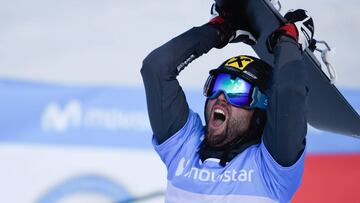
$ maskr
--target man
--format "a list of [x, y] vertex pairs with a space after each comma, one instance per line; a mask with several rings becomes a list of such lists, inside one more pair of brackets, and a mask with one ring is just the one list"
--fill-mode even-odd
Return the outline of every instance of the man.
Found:
[[[198, 114], [189, 109], [185, 96], [176, 78], [180, 71], [192, 61], [214, 47], [222, 48], [229, 42], [244, 41], [249, 44], [254, 42], [250, 33], [238, 36], [236, 31], [244, 26], [236, 20], [236, 12], [228, 5], [216, 4], [213, 10], [218, 15], [205, 25], [191, 29], [166, 43], [149, 54], [143, 62], [142, 72], [146, 93], [149, 117], [154, 134], [153, 145], [165, 164], [168, 172], [168, 183], [166, 197], [167, 202], [289, 202], [300, 184], [303, 170], [305, 138], [307, 127], [306, 113], [307, 105], [307, 73], [301, 61], [301, 51], [309, 45], [313, 32], [312, 21], [302, 9], [286, 14], [289, 22], [274, 32], [268, 39], [268, 46], [275, 56], [275, 67], [271, 67], [255, 57], [245, 56], [234, 57], [224, 62], [219, 68], [212, 70], [204, 88], [204, 94], [207, 98], [205, 109], [206, 126], [204, 127]], [[310, 22], [311, 26], [306, 28], [308, 38], [304, 37], [302, 32], [297, 31]]]

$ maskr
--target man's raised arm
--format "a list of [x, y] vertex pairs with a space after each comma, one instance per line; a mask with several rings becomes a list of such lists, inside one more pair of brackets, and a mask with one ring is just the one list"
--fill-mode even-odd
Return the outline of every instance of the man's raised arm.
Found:
[[[289, 22], [273, 33], [268, 40], [268, 46], [269, 50], [274, 52], [275, 56], [274, 79], [274, 83], [271, 89], [269, 104], [269, 108], [267, 114], [267, 124], [264, 131], [264, 144], [274, 159], [280, 164], [284, 166], [290, 166], [296, 162], [303, 153], [305, 146], [305, 138], [307, 131], [307, 107], [308, 85], [308, 74], [302, 60], [302, 50], [309, 46], [313, 35], [313, 24], [312, 19], [308, 16], [304, 10], [299, 9], [284, 16], [288, 18]], [[305, 34], [300, 30], [307, 30]], [[307, 39], [304, 35], [308, 36]]]
[[144, 59], [141, 71], [146, 92], [148, 110], [151, 126], [155, 137], [159, 144], [163, 142], [179, 130], [186, 122], [188, 117], [189, 109], [184, 93], [176, 78], [180, 71], [192, 61], [203, 54], [207, 52], [218, 44], [220, 39], [220, 32], [210, 23], [201, 26], [193, 28], [166, 43], [153, 51]]

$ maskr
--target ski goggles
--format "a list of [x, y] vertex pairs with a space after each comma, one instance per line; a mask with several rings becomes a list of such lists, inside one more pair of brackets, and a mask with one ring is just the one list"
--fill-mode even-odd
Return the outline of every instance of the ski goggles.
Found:
[[267, 101], [268, 97], [260, 91], [258, 87], [255, 86], [238, 76], [235, 76], [229, 73], [218, 73], [213, 75], [210, 75], [205, 84], [204, 89], [204, 95], [209, 99], [213, 99], [218, 97], [222, 93], [224, 93], [225, 98], [231, 105], [247, 109], [251, 109], [255, 108], [266, 109], [268, 105]]

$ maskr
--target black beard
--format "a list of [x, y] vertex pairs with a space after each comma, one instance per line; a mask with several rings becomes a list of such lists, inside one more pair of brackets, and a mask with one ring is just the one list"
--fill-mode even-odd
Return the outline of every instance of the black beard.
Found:
[[230, 119], [226, 125], [225, 130], [220, 133], [222, 134], [213, 135], [209, 130], [208, 126], [206, 124], [205, 129], [205, 138], [204, 143], [205, 141], [206, 145], [214, 148], [220, 148], [225, 147], [230, 144], [234, 142], [236, 142], [240, 139], [246, 137], [249, 133], [249, 129], [244, 129], [240, 128], [240, 126], [244, 126], [245, 121], [241, 118], [237, 119]]
[[[244, 150], [251, 145], [256, 143], [260, 143], [263, 130], [265, 125], [266, 119], [266, 112], [262, 110], [260, 111], [255, 109], [254, 113], [251, 118], [249, 123], [248, 128], [244, 129], [244, 128], [248, 121], [243, 118], [240, 118], [236, 120], [232, 119], [230, 123], [230, 119], [225, 127], [223, 132], [219, 135], [210, 135], [209, 129], [207, 125], [205, 127], [205, 138], [200, 147], [199, 152], [200, 159], [204, 161], [208, 158], [217, 158], [221, 160], [220, 163], [223, 167], [238, 154]], [[209, 122], [207, 119], [207, 123]], [[238, 127], [242, 127], [241, 129]]]

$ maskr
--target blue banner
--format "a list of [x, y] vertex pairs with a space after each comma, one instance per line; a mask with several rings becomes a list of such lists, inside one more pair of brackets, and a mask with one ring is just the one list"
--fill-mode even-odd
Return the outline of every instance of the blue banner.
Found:
[[[147, 114], [145, 93], [143, 88], [98, 86], [72, 86], [48, 84], [33, 82], [9, 80], [1, 79], [0, 84], [0, 142], [30, 143], [39, 144], [56, 144], [102, 146], [137, 148], [151, 148], [151, 130]], [[360, 140], [355, 138], [325, 132], [309, 127], [308, 138], [309, 152], [360, 152]], [[185, 90], [190, 107], [202, 116], [205, 100], [200, 91]], [[349, 89], [341, 91], [358, 112], [360, 108], [360, 90]]]
[[5, 142], [43, 143], [62, 144], [74, 144], [103, 146], [126, 147], [150, 147], [151, 133], [146, 107], [146, 101], [144, 95], [144, 91], [141, 89], [114, 87], [96, 87], [66, 86], [28, 82], [23, 82], [7, 80], [1, 80], [0, 83], [0, 127], [1, 131], [0, 136], [0, 141]]

